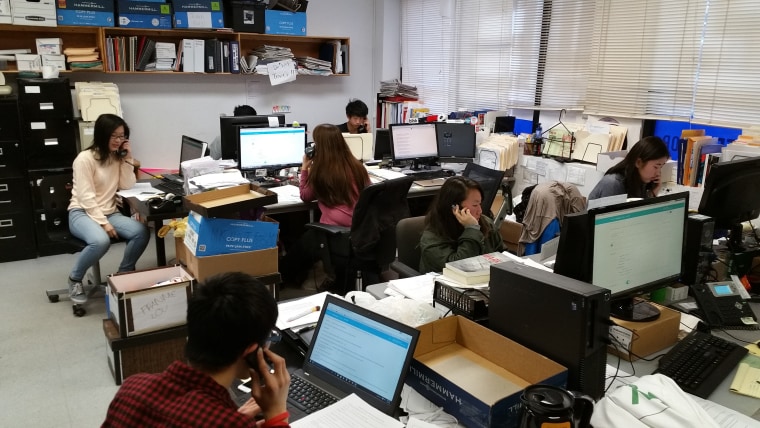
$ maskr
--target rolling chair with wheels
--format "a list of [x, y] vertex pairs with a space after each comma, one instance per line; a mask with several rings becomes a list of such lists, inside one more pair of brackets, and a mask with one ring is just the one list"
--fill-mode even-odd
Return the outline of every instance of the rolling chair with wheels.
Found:
[[397, 259], [391, 263], [390, 268], [399, 275], [400, 278], [411, 277], [420, 275], [419, 266], [421, 255], [421, 251], [419, 243], [425, 228], [425, 216], [417, 216], [403, 219], [399, 221], [396, 227]]
[[[82, 283], [88, 298], [93, 296], [96, 292], [105, 290], [106, 282], [102, 280], [99, 259], [91, 268]], [[59, 289], [49, 290], [45, 292], [50, 302], [53, 303], [59, 302], [60, 296], [68, 296], [69, 292], [68, 287]], [[76, 237], [70, 236], [69, 241], [72, 247], [72, 254], [79, 252], [86, 246], [85, 242], [80, 240]], [[81, 317], [87, 313], [82, 304], [73, 304], [72, 308], [74, 316]]]
[[365, 286], [381, 282], [380, 272], [395, 259], [396, 249], [396, 225], [400, 220], [409, 216], [409, 207], [407, 201], [407, 195], [413, 181], [413, 177], [407, 176], [370, 185], [361, 192], [354, 210], [353, 221], [350, 228], [340, 226], [311, 223], [305, 226], [320, 232], [320, 246], [323, 250], [322, 259], [327, 275], [334, 275], [336, 284], [343, 293], [350, 291], [352, 278], [356, 280], [354, 289], [362, 291]]

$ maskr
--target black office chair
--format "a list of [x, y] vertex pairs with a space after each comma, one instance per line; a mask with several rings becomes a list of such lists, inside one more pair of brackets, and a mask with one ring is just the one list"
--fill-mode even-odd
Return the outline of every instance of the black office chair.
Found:
[[494, 218], [491, 207], [500, 188], [505, 175], [505, 171], [491, 169], [474, 163], [468, 163], [465, 168], [462, 175], [474, 180], [480, 184], [484, 193], [481, 203], [483, 210], [490, 218]]
[[[86, 246], [85, 242], [71, 235], [68, 225], [68, 207], [71, 196], [72, 182], [72, 175], [64, 173], [37, 177], [33, 182], [35, 189], [34, 195], [37, 199], [34, 204], [43, 208], [35, 212], [41, 235], [37, 238], [42, 247], [48, 250], [40, 250], [41, 255], [45, 255], [67, 253], [72, 254], [82, 251]], [[91, 267], [89, 274], [83, 283], [89, 297], [96, 292], [104, 290], [105, 283], [102, 279], [99, 261]], [[59, 302], [60, 296], [68, 296], [69, 288], [46, 290], [46, 295], [51, 303]], [[73, 304], [72, 309], [75, 316], [82, 317], [86, 312], [82, 304]], [[49, 254], [44, 253], [50, 250]]]
[[419, 265], [421, 257], [421, 250], [419, 243], [425, 228], [425, 216], [418, 216], [403, 219], [399, 221], [396, 227], [397, 259], [391, 263], [390, 268], [402, 278], [420, 275], [419, 269]]
[[305, 226], [320, 232], [320, 247], [324, 250], [321, 257], [327, 274], [335, 278], [336, 288], [344, 294], [352, 289], [351, 284], [355, 278], [355, 290], [363, 290], [365, 286], [381, 282], [380, 273], [395, 259], [396, 249], [396, 225], [400, 220], [409, 216], [409, 207], [407, 201], [407, 195], [413, 181], [413, 177], [407, 176], [370, 185], [363, 189], [356, 204], [351, 228], [317, 223], [310, 223]]

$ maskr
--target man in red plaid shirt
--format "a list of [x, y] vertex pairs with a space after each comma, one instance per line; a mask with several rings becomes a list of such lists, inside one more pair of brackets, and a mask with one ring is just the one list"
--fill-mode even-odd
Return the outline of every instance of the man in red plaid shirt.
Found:
[[[269, 350], [266, 343], [278, 317], [277, 304], [263, 284], [249, 275], [241, 273], [226, 273], [208, 279], [205, 283], [198, 286], [188, 303], [187, 318], [188, 335], [186, 347], [187, 363], [176, 361], [161, 374], [138, 374], [127, 378], [110, 404], [103, 427], [171, 426], [176, 427], [221, 426], [226, 427], [288, 427], [287, 396], [290, 380], [284, 359]], [[239, 409], [233, 401], [228, 390], [235, 380], [252, 377], [252, 398]], [[265, 357], [272, 362], [273, 370], [266, 364]], [[255, 421], [258, 414], [263, 414], [263, 420]], [[246, 360], [255, 365], [255, 370], [250, 367]]]

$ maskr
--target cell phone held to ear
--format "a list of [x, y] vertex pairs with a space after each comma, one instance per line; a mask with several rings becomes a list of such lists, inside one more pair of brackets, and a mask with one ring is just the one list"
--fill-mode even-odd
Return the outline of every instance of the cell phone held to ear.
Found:
[[315, 145], [312, 143], [306, 147], [304, 152], [307, 158], [312, 159], [313, 159], [315, 151]]
[[125, 158], [128, 154], [129, 152], [125, 149], [123, 147], [123, 142], [122, 144], [116, 152], [115, 152], [118, 158]]

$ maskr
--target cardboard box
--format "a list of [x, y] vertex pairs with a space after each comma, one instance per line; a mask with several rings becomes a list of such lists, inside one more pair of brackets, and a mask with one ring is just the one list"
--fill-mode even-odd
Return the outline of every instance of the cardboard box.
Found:
[[36, 44], [37, 54], [44, 55], [62, 55], [61, 49], [62, 43], [62, 38], [36, 38]]
[[15, 54], [17, 66], [18, 71], [40, 71], [42, 65], [41, 56], [37, 54]]
[[60, 70], [66, 70], [65, 55], [60, 55], [42, 54], [41, 56], [42, 62], [42, 66], [52, 66]]
[[660, 351], [673, 345], [677, 342], [680, 323], [680, 312], [652, 303], [656, 307], [660, 310], [661, 314], [657, 320], [649, 322], [632, 322], [610, 317], [612, 321], [617, 324], [609, 327], [610, 340], [614, 343], [609, 348], [609, 352], [629, 361], [633, 361]]
[[522, 224], [518, 223], [508, 220], [504, 220], [500, 226], [500, 234], [502, 238], [507, 249], [512, 253], [517, 254], [518, 249], [519, 245], [519, 239], [521, 235], [522, 231]]
[[185, 232], [184, 243], [192, 254], [200, 257], [234, 253], [272, 248], [277, 246], [278, 224], [265, 221], [255, 221], [235, 219], [211, 218], [204, 217], [197, 213], [190, 211], [188, 218], [188, 225]]
[[218, 0], [173, 0], [174, 14], [174, 28], [224, 28], [224, 17], [223, 13], [222, 2]]
[[237, 218], [241, 212], [277, 203], [278, 199], [277, 194], [271, 191], [252, 184], [243, 184], [238, 186], [195, 194], [184, 197], [184, 205], [189, 211], [193, 211], [205, 217]]
[[122, 0], [118, 0], [117, 8], [118, 26], [128, 28], [141, 28], [172, 29], [172, 12], [171, 5], [167, 3], [163, 3], [144, 1]]
[[293, 12], [267, 9], [265, 12], [265, 26], [264, 33], [268, 34], [306, 36], [307, 30], [307, 20], [305, 12]]
[[57, 0], [56, 12], [58, 25], [87, 26], [93, 26], [112, 27], [115, 25], [114, 0]]
[[518, 427], [521, 406], [520, 396], [524, 388], [530, 385], [540, 383], [561, 387], [565, 387], [567, 380], [567, 368], [505, 337], [461, 316], [454, 316], [441, 319], [419, 327], [421, 332], [410, 369], [405, 382], [422, 395], [454, 416], [463, 424], [469, 427]]
[[[184, 259], [182, 262], [198, 281], [203, 281], [209, 277], [220, 273], [237, 271], [246, 273], [255, 276], [260, 276], [267, 275], [278, 272], [278, 249], [275, 247], [268, 249], [213, 256], [197, 257], [187, 250], [183, 254]], [[178, 247], [185, 245], [180, 241], [176, 240], [175, 242]]]
[[[109, 316], [117, 326], [121, 337], [128, 337], [186, 324], [187, 302], [192, 292], [195, 281], [191, 274], [180, 266], [167, 266], [153, 269], [109, 275], [106, 289], [107, 295]], [[182, 278], [176, 282], [158, 285], [174, 278]]]
[[116, 385], [121, 385], [124, 379], [134, 374], [141, 373], [160, 373], [176, 360], [183, 360], [187, 333], [187, 327], [183, 326], [166, 329], [130, 338], [121, 338], [116, 324], [110, 319], [105, 319], [102, 323], [106, 341], [106, 351], [108, 364], [114, 378]]
[[11, 7], [12, 23], [15, 25], [48, 26], [57, 27], [56, 10], [55, 2], [52, 0], [10, 0]]

